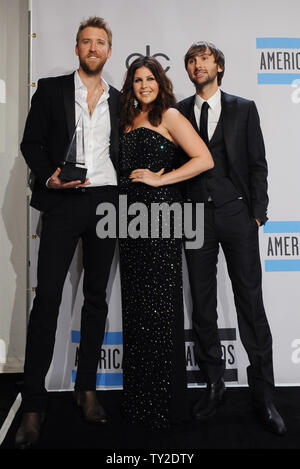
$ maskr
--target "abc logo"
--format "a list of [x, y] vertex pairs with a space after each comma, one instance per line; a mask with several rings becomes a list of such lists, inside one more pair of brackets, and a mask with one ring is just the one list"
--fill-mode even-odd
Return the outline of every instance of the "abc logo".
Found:
[[[150, 45], [146, 45], [146, 51], [145, 56], [149, 56], [151, 55], [161, 61], [160, 58], [162, 58], [167, 61], [169, 61], [170, 60], [168, 56], [166, 54], [162, 53], [157, 53], [151, 54], [150, 51]], [[143, 54], [135, 52], [129, 55], [126, 60], [126, 65], [127, 69], [128, 69], [132, 61], [139, 57], [143, 57]], [[164, 70], [166, 73], [170, 68], [170, 66], [167, 66]], [[163, 63], [160, 64], [164, 67]]]
[[294, 350], [295, 349], [292, 353], [291, 357], [292, 363], [297, 364], [299, 364], [300, 362], [300, 339], [296, 339], [292, 342], [291, 346]]

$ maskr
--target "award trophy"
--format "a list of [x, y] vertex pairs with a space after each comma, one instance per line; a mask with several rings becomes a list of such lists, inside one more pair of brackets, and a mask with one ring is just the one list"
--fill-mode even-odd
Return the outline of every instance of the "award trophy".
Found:
[[83, 184], [85, 181], [87, 172], [87, 168], [85, 166], [85, 144], [84, 125], [83, 116], [81, 115], [76, 125], [76, 127], [64, 159], [59, 176], [60, 179], [65, 182], [75, 181], [80, 180]]

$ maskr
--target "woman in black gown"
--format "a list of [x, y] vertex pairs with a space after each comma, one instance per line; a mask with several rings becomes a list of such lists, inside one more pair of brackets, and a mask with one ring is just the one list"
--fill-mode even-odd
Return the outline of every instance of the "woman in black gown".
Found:
[[[151, 237], [151, 206], [165, 202], [170, 206], [181, 201], [181, 195], [176, 183], [181, 182], [213, 167], [213, 160], [205, 144], [187, 120], [174, 108], [175, 102], [171, 83], [158, 61], [151, 57], [141, 57], [134, 61], [129, 68], [121, 94], [121, 126], [123, 132], [120, 143], [120, 194], [127, 197], [127, 205], [141, 202], [148, 211], [148, 237], [133, 237], [132, 233], [119, 240], [120, 253], [123, 327], [123, 413], [130, 422], [143, 424], [152, 428], [166, 428], [173, 422], [184, 420], [186, 383], [185, 374], [184, 319], [182, 289], [182, 240], [174, 235], [175, 226], [171, 227], [171, 237], [165, 238], [160, 232], [159, 237]], [[191, 157], [189, 161], [174, 171], [177, 144]], [[139, 216], [140, 223], [146, 226]], [[128, 215], [128, 224], [132, 221]]]

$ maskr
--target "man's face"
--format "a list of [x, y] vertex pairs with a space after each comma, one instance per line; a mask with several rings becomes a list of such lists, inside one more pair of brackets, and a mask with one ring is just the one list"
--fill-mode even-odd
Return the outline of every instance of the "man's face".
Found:
[[189, 59], [187, 65], [187, 71], [190, 79], [195, 85], [197, 90], [203, 89], [206, 85], [211, 84], [217, 85], [217, 76], [219, 71], [220, 73], [223, 69], [221, 66], [216, 64], [215, 59], [212, 53], [208, 48], [202, 53], [196, 54]]
[[106, 30], [95, 27], [86, 27], [80, 34], [78, 43], [75, 48], [76, 55], [78, 56], [81, 68], [89, 75], [94, 75], [99, 73], [110, 56], [112, 51], [109, 45]]

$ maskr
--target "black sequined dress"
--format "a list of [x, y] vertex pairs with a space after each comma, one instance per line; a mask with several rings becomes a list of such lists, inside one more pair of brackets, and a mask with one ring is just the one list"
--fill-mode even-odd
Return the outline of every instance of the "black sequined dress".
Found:
[[[186, 384], [184, 334], [184, 321], [182, 287], [182, 239], [174, 237], [174, 225], [171, 231], [171, 237], [166, 238], [162, 234], [162, 219], [160, 219], [160, 237], [151, 239], [151, 219], [148, 215], [149, 238], [135, 238], [129, 237], [119, 239], [120, 253], [122, 299], [123, 331], [123, 412], [130, 423], [139, 423], [154, 428], [166, 428], [172, 423], [178, 423], [185, 418], [185, 396]], [[175, 185], [164, 186], [156, 188], [140, 183], [132, 183], [128, 176], [133, 169], [142, 168], [158, 171], [163, 168], [167, 172], [173, 170], [176, 147], [173, 143], [157, 132], [144, 127], [140, 127], [122, 136], [120, 152], [120, 194], [127, 197], [128, 208], [135, 203], [142, 203], [150, 215], [151, 204], [160, 204], [165, 202], [170, 206], [174, 203], [181, 204], [181, 195]], [[137, 215], [133, 215], [127, 219], [128, 230]], [[124, 212], [121, 217], [124, 224]]]

